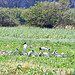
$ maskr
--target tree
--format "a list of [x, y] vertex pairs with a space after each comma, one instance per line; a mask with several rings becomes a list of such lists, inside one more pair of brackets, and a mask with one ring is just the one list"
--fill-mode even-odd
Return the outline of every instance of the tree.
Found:
[[[58, 2], [37, 2], [37, 4], [34, 4], [36, 5], [30, 8], [25, 10], [27, 11], [21, 13], [23, 14], [21, 16], [27, 21], [25, 22], [31, 25], [43, 27], [49, 27], [47, 28], [56, 27], [58, 25], [64, 25], [62, 26], [68, 25], [73, 23], [71, 19], [70, 20], [70, 16], [65, 12], [70, 9], [68, 9], [68, 3], [67, 5], [65, 1], [63, 2], [58, 1], [60, 2], [56, 3]], [[63, 4], [64, 2], [64, 6]]]
[[[41, 3], [37, 2], [38, 3], [34, 5], [36, 6], [29, 8], [31, 9], [28, 9], [24, 12], [22, 13], [22, 17], [24, 17], [24, 18], [27, 22], [28, 23], [35, 26], [45, 27], [49, 27], [49, 28], [53, 27], [54, 24], [55, 26], [57, 19], [56, 21], [57, 17], [56, 15], [55, 17], [55, 15], [57, 11], [54, 9], [56, 8], [50, 9], [50, 2], [39, 2]], [[55, 13], [55, 11], [56, 11], [56, 12]]]
[[0, 11], [0, 26], [15, 26], [19, 25], [18, 21], [13, 17], [9, 15], [9, 14], [4, 11]]

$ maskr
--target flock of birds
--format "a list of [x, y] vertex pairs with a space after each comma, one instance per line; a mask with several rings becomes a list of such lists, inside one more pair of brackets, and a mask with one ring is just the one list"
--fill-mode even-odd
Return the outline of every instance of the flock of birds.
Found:
[[[60, 54], [59, 55], [56, 49], [55, 51], [51, 53], [50, 50], [50, 48], [42, 47], [41, 47], [38, 49], [42, 52], [37, 53], [35, 50], [32, 50], [28, 52], [26, 52], [27, 50], [27, 46], [26, 42], [22, 45], [24, 45], [23, 49], [24, 47], [24, 54], [23, 52], [18, 50], [18, 48], [15, 48], [17, 49], [13, 52], [12, 50], [8, 52], [4, 51], [5, 50], [0, 50], [0, 54], [3, 55], [21, 55], [31, 57], [29, 56], [35, 57], [39, 57], [37, 56], [42, 57], [43, 56], [44, 57], [48, 57], [52, 56], [57, 57], [64, 57], [64, 52], [63, 52]], [[73, 55], [69, 55], [69, 52], [67, 50], [66, 55], [66, 56], [70, 57], [68, 56], [73, 57], [75, 56]], [[74, 51], [72, 51], [70, 52], [74, 53]], [[29, 47], [32, 48], [32, 45]], [[44, 51], [42, 51], [42, 50], [43, 50]], [[46, 51], [46, 52], [45, 53], [45, 51]]]

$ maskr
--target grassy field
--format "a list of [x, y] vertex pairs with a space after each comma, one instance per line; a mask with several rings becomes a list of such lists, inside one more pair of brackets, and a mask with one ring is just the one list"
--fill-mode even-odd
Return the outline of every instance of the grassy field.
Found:
[[13, 37], [13, 39], [17, 38], [21, 40], [28, 39], [75, 39], [75, 30], [71, 30], [61, 29], [52, 29], [42, 28], [28, 27], [10, 27], [12, 28], [8, 27], [9, 28], [6, 27], [2, 28], [4, 27], [0, 27], [0, 39], [3, 38], [3, 39], [7, 39], [7, 37], [10, 41]]
[[[28, 46], [27, 52], [32, 50], [32, 49], [29, 48], [31, 44], [33, 46], [33, 51], [34, 49], [35, 50], [39, 53], [40, 52], [38, 48], [42, 46], [44, 46], [48, 48], [51, 48], [51, 53], [55, 50], [59, 51], [57, 52], [59, 53], [64, 52], [66, 56], [66, 52], [68, 51], [70, 56], [71, 55], [73, 54], [75, 55], [75, 30], [58, 29], [49, 29], [45, 28], [41, 29], [43, 28], [27, 27], [0, 27], [0, 50], [4, 50], [8, 51], [13, 50], [14, 52], [16, 48], [17, 48], [22, 51], [24, 52], [23, 47], [22, 43], [23, 44], [26, 40]], [[32, 57], [18, 56], [14, 56], [0, 55], [0, 74], [7, 75], [12, 75], [10, 74], [15, 75], [75, 75], [75, 57], [66, 57], [62, 58], [56, 57]], [[71, 53], [71, 50], [74, 51], [74, 53]]]

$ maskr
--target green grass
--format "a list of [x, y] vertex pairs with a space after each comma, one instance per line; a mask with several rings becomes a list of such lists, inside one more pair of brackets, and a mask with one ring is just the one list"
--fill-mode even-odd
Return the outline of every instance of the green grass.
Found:
[[0, 56], [0, 63], [1, 61], [0, 65], [1, 73], [6, 74], [15, 74], [16, 75], [18, 72], [18, 75], [20, 74], [24, 74], [22, 75], [27, 74], [28, 75], [30, 71], [30, 75], [32, 75], [35, 71], [35, 75], [38, 74], [38, 75], [42, 74], [40, 75], [44, 74], [45, 71], [47, 73], [48, 71], [48, 75], [52, 74], [53, 75], [52, 73], [54, 72], [56, 75], [58, 75], [57, 72], [57, 70], [60, 74], [60, 72], [64, 72], [65, 70], [65, 74], [69, 75], [73, 75], [74, 74], [75, 64], [74, 66], [75, 62], [74, 58], [70, 57], [72, 58], [58, 58], [50, 57], [52, 58], [48, 57], [50, 58], [46, 57], [45, 58], [43, 57], [32, 57], [18, 56]]
[[7, 39], [8, 37], [9, 40], [16, 39], [17, 38], [21, 40], [28, 39], [75, 39], [75, 30], [71, 30], [59, 29], [52, 29], [42, 28], [28, 27], [10, 27], [12, 28], [8, 27], [0, 27], [0, 39], [3, 38], [3, 39]]
[[[73, 55], [74, 54], [75, 55], [75, 30], [56, 29], [46, 29], [48, 28], [41, 29], [43, 28], [27, 27], [0, 27], [0, 50], [7, 50], [5, 51], [13, 50], [13, 52], [16, 48], [20, 48], [18, 49], [24, 52], [23, 45], [22, 45], [26, 40], [28, 47], [27, 51], [33, 50], [29, 48], [32, 43], [33, 49], [34, 51], [35, 49], [38, 53], [40, 52], [38, 48], [42, 46], [44, 46], [48, 48], [51, 48], [51, 53], [55, 50], [59, 51], [57, 52], [59, 53], [64, 52], [66, 54], [67, 50], [71, 56], [72, 55], [71, 50], [74, 51]], [[60, 75], [62, 75], [62, 72], [66, 71], [65, 72], [65, 74], [68, 75], [73, 75], [75, 74], [74, 69], [75, 71], [75, 57], [70, 57], [66, 58], [68, 57], [63, 58], [49, 57], [33, 57], [17, 56], [12, 56], [0, 55], [0, 74], [11, 75], [11, 74], [18, 75], [25, 75], [23, 74], [30, 75], [44, 75], [42, 74], [47, 75], [58, 75], [58, 73], [61, 73]]]
[[[35, 75], [36, 74], [40, 75], [41, 73], [41, 75], [44, 74], [45, 70], [47, 74], [48, 71], [49, 74], [48, 75], [52, 73], [53, 70], [55, 74], [56, 72], [56, 75], [58, 70], [60, 74], [60, 72], [65, 72], [63, 71], [67, 72], [65, 73], [69, 75], [68, 71], [69, 72], [73, 72], [70, 74], [71, 75], [74, 73], [75, 65], [74, 66], [75, 62], [74, 58], [70, 57], [72, 58], [58, 58], [50, 57], [52, 58], [44, 57], [46, 58], [42, 57], [32, 57], [18, 56], [0, 56], [0, 63], [1, 61], [0, 65], [1, 73], [10, 74], [18, 74], [16, 73], [21, 74], [28, 74], [30, 71], [30, 75], [32, 75], [35, 71]], [[21, 65], [21, 67], [18, 66]], [[58, 69], [59, 69], [61, 70], [59, 71]]]

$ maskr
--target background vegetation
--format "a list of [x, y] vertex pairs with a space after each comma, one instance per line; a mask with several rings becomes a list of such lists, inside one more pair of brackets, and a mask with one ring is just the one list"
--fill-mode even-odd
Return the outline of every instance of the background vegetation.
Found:
[[69, 8], [68, 5], [69, 7], [69, 2], [64, 1], [60, 0], [57, 2], [38, 2], [35, 4], [36, 5], [27, 9], [21, 8], [11, 8], [13, 9], [7, 8], [0, 8], [0, 26], [16, 26], [24, 24], [29, 26], [30, 24], [30, 26], [45, 27], [50, 28], [59, 26], [63, 26], [65, 28], [66, 25], [75, 26], [75, 15], [74, 17], [75, 13], [75, 8]]

